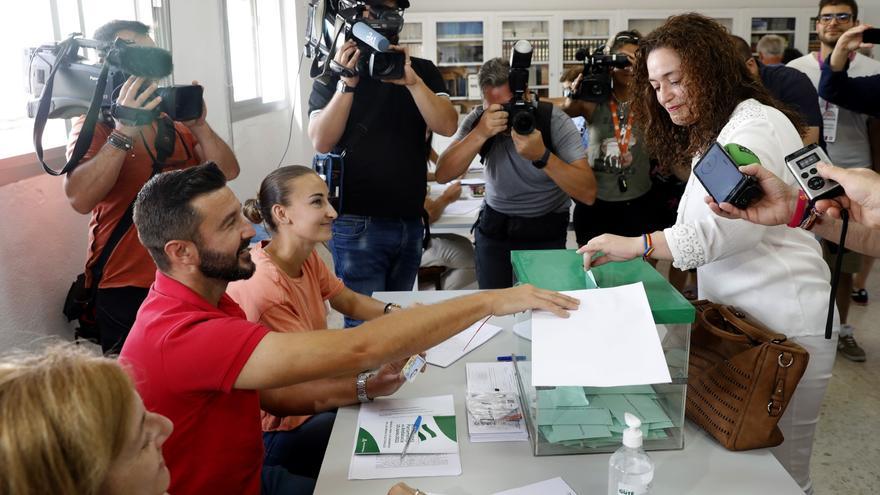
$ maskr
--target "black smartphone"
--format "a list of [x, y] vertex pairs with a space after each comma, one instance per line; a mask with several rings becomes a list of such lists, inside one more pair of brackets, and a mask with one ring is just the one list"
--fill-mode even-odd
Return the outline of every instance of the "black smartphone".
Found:
[[862, 36], [862, 42], [865, 43], [880, 44], [880, 28], [870, 28], [863, 31]]
[[718, 143], [714, 143], [700, 159], [693, 171], [695, 175], [707, 191], [717, 203], [727, 202], [739, 208], [744, 209], [763, 195], [762, 191], [754, 178], [740, 172], [736, 163]]

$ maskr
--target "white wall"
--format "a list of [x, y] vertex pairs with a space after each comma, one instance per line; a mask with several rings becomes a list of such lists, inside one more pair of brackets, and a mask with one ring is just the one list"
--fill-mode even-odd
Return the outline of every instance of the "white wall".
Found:
[[[300, 79], [306, 90], [297, 92], [299, 85], [292, 84], [290, 90], [291, 100], [297, 100], [292, 127], [290, 110], [276, 111], [230, 124], [229, 97], [230, 93], [226, 70], [226, 58], [223, 41], [224, 23], [221, 0], [202, 0], [198, 1], [176, 1], [171, 3], [172, 39], [175, 81], [181, 84], [196, 78], [205, 86], [208, 121], [218, 134], [232, 144], [241, 166], [241, 175], [230, 185], [242, 201], [254, 195], [263, 177], [278, 166], [290, 133], [290, 147], [282, 165], [310, 164], [313, 150], [303, 131], [310, 80], [308, 76], [308, 59], [304, 59], [304, 66]], [[289, 0], [284, 5], [286, 16], [288, 63], [291, 83], [295, 80], [300, 51], [300, 42], [306, 14], [306, 2]], [[195, 24], [200, 29], [191, 29]]]
[[28, 348], [40, 339], [49, 336], [60, 336], [68, 338], [72, 335], [71, 327], [61, 313], [62, 304], [68, 288], [78, 273], [82, 272], [86, 250], [88, 217], [72, 211], [63, 192], [61, 178], [42, 175], [0, 187], [0, 268], [0, 352], [17, 347]]

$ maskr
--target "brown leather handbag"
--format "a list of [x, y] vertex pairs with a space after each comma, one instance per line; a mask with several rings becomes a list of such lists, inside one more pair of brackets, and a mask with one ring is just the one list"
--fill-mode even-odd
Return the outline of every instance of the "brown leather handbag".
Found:
[[702, 300], [694, 303], [696, 310], [696, 319], [691, 335], [686, 410], [686, 416], [705, 430], [729, 450], [736, 451], [777, 446], [783, 442], [783, 436], [777, 424], [785, 410], [806, 368], [809, 358], [808, 352], [798, 344], [788, 341], [785, 335], [771, 331], [736, 308]]

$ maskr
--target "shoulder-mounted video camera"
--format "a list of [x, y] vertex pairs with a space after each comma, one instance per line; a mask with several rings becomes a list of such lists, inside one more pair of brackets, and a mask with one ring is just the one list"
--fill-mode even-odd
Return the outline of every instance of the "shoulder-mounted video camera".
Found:
[[[119, 39], [111, 43], [81, 38], [79, 33], [75, 33], [62, 42], [30, 49], [28, 53], [28, 90], [35, 99], [28, 102], [28, 116], [34, 118], [34, 144], [36, 153], [45, 171], [52, 175], [63, 175], [74, 169], [87, 151], [99, 118], [106, 122], [112, 122], [110, 115], [137, 125], [145, 125], [152, 122], [163, 112], [173, 120], [184, 121], [199, 118], [203, 112], [202, 87], [193, 85], [172, 86], [159, 88], [154, 95], [163, 97], [160, 103], [154, 110], [118, 106], [116, 102], [121, 87], [131, 75], [154, 80], [162, 79], [171, 73], [173, 66], [170, 52], [157, 47], [141, 46]], [[54, 170], [43, 161], [42, 134], [48, 118], [71, 118], [82, 114], [86, 115], [71, 157], [61, 170]], [[90, 63], [80, 52], [86, 48], [96, 49], [103, 57], [98, 64]]]
[[572, 94], [573, 97], [586, 101], [600, 103], [608, 100], [611, 93], [611, 69], [616, 68], [623, 68], [629, 66], [630, 62], [624, 54], [604, 54], [604, 47], [599, 47], [591, 55], [586, 47], [579, 49], [575, 55], [576, 60], [584, 62], [583, 77], [577, 93]]
[[[86, 113], [92, 104], [97, 102], [104, 111], [111, 111], [122, 85], [132, 75], [158, 80], [169, 75], [173, 69], [171, 53], [161, 48], [140, 46], [118, 39], [111, 43], [81, 38], [77, 33], [62, 42], [28, 49], [28, 90], [33, 98], [28, 103], [28, 117], [36, 118], [42, 98], [48, 98], [49, 109], [46, 118], [71, 118]], [[177, 85], [158, 88], [154, 95], [163, 97], [161, 103], [153, 112], [151, 122], [160, 111], [168, 114], [173, 120], [182, 121], [198, 118], [202, 112], [202, 87], [190, 85]], [[79, 51], [86, 48], [94, 49], [103, 54], [103, 63], [91, 64]], [[106, 85], [96, 94], [97, 86], [102, 70], [107, 65]], [[47, 94], [46, 89], [50, 74], [55, 71], [54, 81]]]
[[535, 129], [536, 124], [534, 103], [526, 99], [528, 81], [533, 49], [531, 43], [526, 40], [518, 40], [512, 48], [511, 53], [508, 83], [513, 95], [510, 101], [502, 105], [504, 111], [508, 112], [508, 130], [513, 130], [523, 135], [532, 133]]
[[[404, 25], [402, 11], [409, 6], [408, 0], [398, 0], [396, 9], [384, 7], [382, 2], [374, 0], [310, 0], [308, 11], [308, 19], [305, 36], [305, 53], [313, 62], [310, 76], [328, 83], [332, 74], [348, 77], [358, 75], [365, 75], [378, 80], [392, 80], [404, 77], [405, 59], [404, 53], [390, 50], [390, 45], [397, 42], [397, 38]], [[362, 54], [355, 72], [333, 61], [338, 45], [351, 39], [355, 40]], [[371, 8], [375, 18], [367, 18], [364, 13]]]

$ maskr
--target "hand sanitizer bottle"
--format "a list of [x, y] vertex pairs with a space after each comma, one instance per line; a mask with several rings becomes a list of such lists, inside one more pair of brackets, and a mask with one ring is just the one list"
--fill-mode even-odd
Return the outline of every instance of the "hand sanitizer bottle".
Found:
[[640, 428], [641, 422], [638, 417], [627, 412], [624, 417], [628, 428], [623, 432], [623, 446], [612, 455], [609, 462], [608, 495], [649, 495], [654, 474], [654, 463], [642, 448], [643, 435]]

